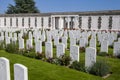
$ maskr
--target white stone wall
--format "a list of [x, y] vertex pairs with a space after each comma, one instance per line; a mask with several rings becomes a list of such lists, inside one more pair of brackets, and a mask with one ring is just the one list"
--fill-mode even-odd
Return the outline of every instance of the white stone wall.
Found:
[[44, 29], [48, 29], [49, 25], [48, 27], [48, 21], [49, 17], [43, 17], [43, 27]]
[[12, 27], [16, 27], [16, 17], [13, 17], [12, 20]]
[[23, 28], [22, 23], [22, 17], [18, 17], [18, 26], [19, 28]]
[[35, 27], [35, 17], [30, 17], [30, 27], [33, 28]]
[[53, 25], [51, 25], [53, 30], [54, 28], [55, 30], [55, 19], [56, 18], [52, 17], [52, 22], [51, 20], [52, 24]]
[[63, 23], [63, 21], [64, 23], [63, 18], [60, 17], [59, 20], [59, 29], [60, 29], [64, 28]]
[[88, 29], [88, 16], [82, 16], [82, 29]]
[[98, 28], [98, 16], [91, 16], [91, 30], [97, 30]]
[[28, 21], [29, 18], [28, 17], [24, 17], [24, 24], [25, 22], [24, 27], [29, 28]]
[[[19, 17], [21, 16], [17, 17], [15, 16], [13, 17], [0, 17], [0, 27], [12, 27], [25, 28], [36, 28], [34, 27], [38, 28], [42, 28], [42, 27], [45, 29], [55, 29], [55, 19], [57, 16], [59, 21], [58, 25], [59, 29], [63, 29], [64, 27], [64, 21], [63, 17], [65, 18], [67, 19], [65, 19], [68, 24], [67, 25], [68, 30], [70, 27], [70, 21], [73, 16], [74, 18], [73, 20], [74, 24], [73, 28], [78, 29], [79, 23], [79, 15], [52, 15], [50, 16], [43, 16], [41, 19], [41, 16], [36, 16], [32, 17], [28, 16], [22, 17], [23, 16]], [[81, 24], [82, 22], [81, 29], [83, 29], [87, 30], [88, 28], [88, 18], [91, 17], [91, 30], [98, 30], [98, 20], [99, 16], [101, 17], [101, 30], [108, 30], [109, 28], [109, 17], [111, 16], [112, 18], [112, 30], [119, 30], [120, 28], [120, 15], [95, 15], [97, 16], [80, 16], [82, 17]], [[51, 18], [51, 27], [49, 27], [49, 18]], [[12, 26], [10, 26], [10, 18], [12, 18]], [[24, 17], [24, 26], [22, 26], [22, 20]], [[4, 19], [6, 18], [6, 26], [4, 24]], [[16, 21], [18, 17], [18, 26], [16, 25]], [[43, 17], [43, 27], [41, 21], [41, 20]], [[36, 25], [38, 26], [35, 26], [35, 18], [37, 22]], [[30, 27], [29, 24], [29, 17], [30, 19]]]
[[120, 29], [120, 16], [113, 16], [112, 19], [113, 23], [112, 21], [112, 29], [116, 30]]
[[101, 30], [105, 30], [108, 29], [109, 23], [109, 16], [101, 16], [102, 20], [101, 21]]
[[10, 17], [6, 17], [6, 27], [10, 27]]
[[4, 27], [4, 17], [1, 17], [0, 20], [0, 27]]
[[37, 27], [40, 28], [41, 28], [41, 17], [37, 17]]
[[78, 21], [79, 17], [78, 16], [74, 18], [74, 28], [78, 29], [79, 22]]

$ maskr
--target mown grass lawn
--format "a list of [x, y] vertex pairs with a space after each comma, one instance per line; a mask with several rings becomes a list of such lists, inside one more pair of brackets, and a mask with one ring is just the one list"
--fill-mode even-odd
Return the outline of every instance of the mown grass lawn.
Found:
[[53, 64], [50, 64], [46, 62], [43, 62], [43, 61], [30, 58], [22, 56], [22, 55], [13, 54], [5, 52], [6, 51], [1, 50], [0, 53], [0, 57], [5, 57], [10, 60], [11, 74], [12, 79], [10, 80], [13, 80], [13, 64], [18, 63], [25, 65], [28, 69], [29, 75], [29, 80], [102, 80], [102, 78], [100, 77], [87, 74], [88, 73], [81, 72], [67, 68], [62, 66], [58, 66]]
[[[10, 80], [13, 80], [13, 64], [18, 63], [25, 65], [28, 69], [29, 75], [29, 80], [120, 80], [120, 59], [105, 57], [103, 57], [97, 56], [97, 60], [101, 59], [102, 60], [107, 61], [111, 67], [111, 71], [113, 72], [108, 78], [104, 79], [100, 77], [92, 75], [82, 72], [81, 72], [67, 68], [63, 66], [59, 66], [45, 62], [43, 62], [43, 61], [30, 58], [22, 56], [22, 55], [13, 54], [6, 52], [3, 50], [1, 50], [0, 53], [0, 57], [5, 57], [9, 59], [10, 61], [11, 73], [11, 77], [12, 79]], [[84, 53], [81, 53], [80, 56], [80, 61], [84, 61]], [[67, 53], [70, 51], [66, 51]], [[55, 50], [54, 51], [55, 53]]]
[[[112, 73], [108, 78], [104, 79], [98, 76], [91, 75], [87, 73], [81, 72], [71, 69], [68, 68], [63, 66], [59, 66], [54, 64], [49, 64], [51, 63], [44, 62], [40, 60], [29, 58], [21, 55], [9, 53], [4, 51], [5, 50], [0, 50], [0, 57], [5, 57], [9, 59], [10, 60], [11, 74], [11, 80], [15, 80], [13, 78], [13, 64], [18, 63], [25, 65], [28, 69], [29, 75], [29, 80], [120, 80], [120, 59], [107, 57], [97, 56], [97, 60], [100, 60], [107, 61], [111, 67], [111, 71]], [[84, 55], [85, 53], [80, 51], [80, 62], [85, 62], [85, 55]], [[54, 46], [53, 50], [54, 58], [56, 55], [56, 49]], [[113, 54], [113, 49], [111, 48], [110, 47], [108, 53], [111, 54]], [[65, 54], [69, 55], [70, 51], [66, 49]], [[42, 47], [43, 53], [45, 53], [45, 46]], [[99, 51], [100, 49], [101, 48], [97, 46], [97, 50]], [[70, 46], [69, 42], [68, 45], [69, 46]]]

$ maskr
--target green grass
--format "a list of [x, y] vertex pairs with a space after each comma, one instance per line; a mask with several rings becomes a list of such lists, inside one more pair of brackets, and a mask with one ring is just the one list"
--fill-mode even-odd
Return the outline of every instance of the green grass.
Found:
[[70, 69], [62, 66], [58, 66], [53, 64], [49, 64], [49, 63], [38, 60], [33, 59], [25, 57], [21, 55], [13, 54], [8, 53], [2, 50], [0, 52], [0, 57], [5, 57], [10, 60], [11, 74], [12, 79], [10, 80], [13, 80], [13, 64], [18, 63], [25, 65], [28, 69], [29, 75], [29, 80], [102, 80], [102, 78], [96, 76], [81, 72], [79, 72], [75, 70]]
[[[10, 61], [11, 71], [11, 75], [12, 79], [10, 80], [13, 80], [13, 64], [18, 63], [25, 65], [28, 69], [29, 75], [29, 80], [120, 80], [120, 75], [119, 77], [120, 71], [120, 59], [100, 56], [97, 56], [97, 60], [103, 60], [108, 62], [111, 67], [111, 72], [113, 72], [108, 78], [104, 79], [100, 77], [88, 74], [88, 73], [81, 72], [71, 69], [68, 68], [63, 66], [59, 66], [45, 62], [43, 62], [43, 61], [30, 58], [22, 56], [22, 55], [15, 54], [11, 54], [6, 52], [2, 50], [0, 50], [0, 57], [5, 57], [9, 59]], [[85, 62], [85, 53], [83, 52], [81, 53], [80, 54], [80, 62]], [[108, 53], [112, 55], [113, 53], [113, 49], [111, 48], [109, 48]], [[53, 48], [53, 54], [55, 58], [56, 55], [56, 48]], [[65, 54], [69, 55], [70, 51], [66, 49]], [[45, 46], [42, 47], [43, 53], [45, 53]], [[100, 50], [100, 47], [97, 46], [97, 49]], [[68, 41], [68, 46], [70, 45]]]
[[[81, 72], [67, 68], [62, 66], [58, 66], [53, 64], [50, 64], [46, 62], [43, 62], [43, 61], [30, 58], [22, 56], [22, 55], [13, 54], [5, 52], [6, 51], [1, 50], [0, 53], [0, 57], [5, 57], [9, 59], [10, 60], [11, 70], [11, 75], [12, 79], [10, 80], [13, 80], [13, 64], [18, 63], [25, 65], [27, 67], [28, 67], [29, 76], [29, 80], [102, 80], [102, 78], [82, 72]], [[100, 59], [108, 62], [111, 67], [111, 71], [114, 73], [107, 78], [104, 80], [119, 80], [120, 78], [119, 73], [120, 75], [120, 59], [105, 57], [97, 56], [97, 60], [101, 60]], [[84, 62], [85, 57], [84, 53], [80, 53], [80, 62]], [[69, 52], [70, 51], [66, 51], [67, 55]], [[112, 51], [111, 49], [110, 51]], [[54, 51], [55, 53], [55, 50]]]

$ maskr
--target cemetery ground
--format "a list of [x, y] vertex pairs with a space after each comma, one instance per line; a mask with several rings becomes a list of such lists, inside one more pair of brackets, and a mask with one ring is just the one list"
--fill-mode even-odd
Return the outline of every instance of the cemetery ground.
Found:
[[[32, 31], [31, 30], [23, 29], [24, 30], [16, 31], [17, 30], [9, 31], [1, 32], [0, 43], [0, 57], [4, 57], [8, 59], [10, 61], [10, 65], [11, 71], [10, 70], [11, 75], [11, 79], [13, 80], [14, 77], [13, 64], [17, 63], [22, 64], [28, 68], [28, 73], [29, 80], [104, 80], [103, 76], [106, 76], [107, 74], [111, 74], [109, 76], [104, 79], [107, 80], [119, 80], [120, 68], [119, 70], [120, 62], [119, 64], [120, 58], [120, 41], [120, 34], [117, 32], [104, 32], [106, 31], [99, 32], [87, 31], [71, 30], [67, 31], [61, 30], [54, 30], [50, 31], [38, 30], [36, 29]], [[2, 67], [1, 70], [3, 70], [3, 68], [1, 64], [0, 66]], [[103, 62], [98, 62], [101, 61]], [[98, 75], [100, 76], [95, 76]]]
[[[36, 60], [38, 59], [31, 58], [16, 54], [12, 54], [7, 52], [4, 50], [0, 50], [0, 57], [5, 57], [10, 60], [11, 77], [12, 79], [10, 80], [13, 80], [13, 64], [15, 63], [19, 63], [25, 65], [28, 69], [29, 80], [104, 80], [104, 79], [101, 77], [93, 75], [83, 72], [68, 68], [69, 67], [61, 66], [57, 65], [48, 63], [41, 60]], [[110, 66], [110, 68], [112, 73], [109, 77], [108, 76], [105, 80], [120, 80], [120, 62], [119, 64], [120, 59], [112, 57], [101, 56], [97, 56], [97, 60], [100, 60], [107, 61]], [[80, 62], [84, 62], [85, 61], [85, 57], [84, 52], [80, 52]], [[109, 48], [108, 53], [111, 54], [113, 53], [113, 49], [111, 48]], [[53, 51], [55, 57], [56, 54], [56, 49], [54, 46]], [[70, 52], [69, 50], [66, 50], [65, 53], [66, 54], [68, 55]], [[43, 48], [43, 53], [45, 53], [45, 46], [41, 47]], [[97, 50], [98, 50], [101, 48], [97, 46]]]

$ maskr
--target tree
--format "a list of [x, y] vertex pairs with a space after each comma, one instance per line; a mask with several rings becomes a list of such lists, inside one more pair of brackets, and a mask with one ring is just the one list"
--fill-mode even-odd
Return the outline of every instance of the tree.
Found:
[[15, 4], [16, 5], [9, 4], [8, 8], [6, 12], [6, 14], [12, 14], [25, 13], [39, 13], [39, 11], [35, 5], [35, 4], [34, 0], [14, 0]]

